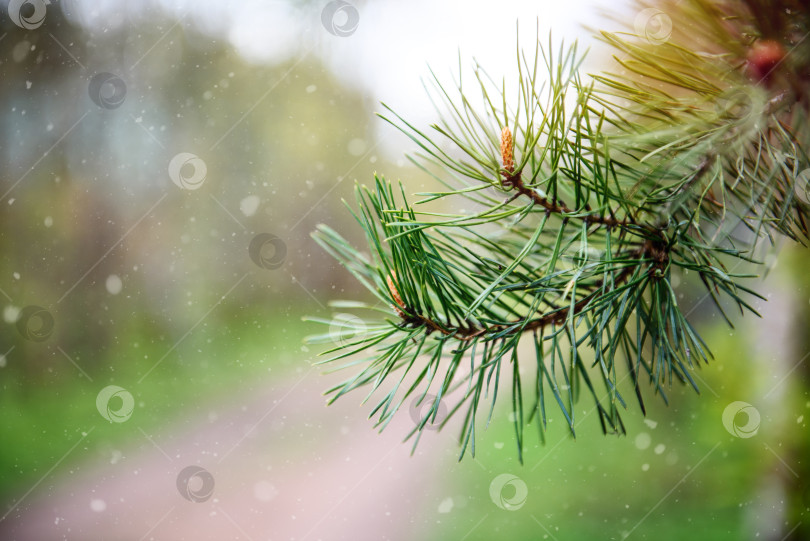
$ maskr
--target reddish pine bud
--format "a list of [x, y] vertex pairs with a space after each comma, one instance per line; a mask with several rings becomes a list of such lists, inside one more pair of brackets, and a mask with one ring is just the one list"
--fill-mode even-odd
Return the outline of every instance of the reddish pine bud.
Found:
[[782, 45], [776, 41], [770, 40], [762, 40], [754, 44], [749, 52], [747, 60], [747, 67], [750, 74], [756, 81], [768, 81], [776, 68], [785, 57], [786, 53]]

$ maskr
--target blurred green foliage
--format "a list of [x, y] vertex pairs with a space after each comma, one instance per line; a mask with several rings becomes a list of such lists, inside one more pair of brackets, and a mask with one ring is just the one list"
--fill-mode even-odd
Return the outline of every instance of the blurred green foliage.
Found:
[[[121, 445], [141, 434], [104, 421], [94, 407], [100, 388], [116, 383], [135, 395], [137, 425], [148, 432], [227, 399], [257, 380], [308, 365], [309, 357], [301, 350], [302, 314], [323, 311], [316, 298], [352, 282], [321, 254], [308, 235], [316, 222], [342, 215], [341, 197], [352, 190], [352, 178], [372, 175], [377, 158], [371, 147], [361, 156], [346, 143], [355, 139], [370, 147], [372, 111], [366, 97], [343, 87], [314, 59], [262, 67], [245, 62], [227, 45], [175, 27], [172, 19], [140, 21], [141, 32], [91, 32], [67, 22], [56, 8], [48, 16], [48, 32], [29, 32], [2, 19], [4, 56], [0, 61], [0, 95], [7, 106], [0, 110], [0, 153], [4, 167], [0, 222], [0, 287], [5, 320], [0, 335], [0, 404], [4, 413], [0, 429], [0, 493], [9, 502], [34, 482], [91, 427], [97, 427], [86, 446]], [[172, 183], [166, 167], [178, 152], [194, 152], [206, 162], [208, 176], [200, 190], [184, 192]], [[115, 72], [126, 84], [126, 99], [116, 110], [99, 108], [88, 95], [89, 78], [101, 71]], [[28, 305], [43, 306], [56, 321], [51, 335], [42, 343], [24, 340], [13, 322], [19, 310]], [[249, 258], [248, 247], [253, 236], [266, 231], [280, 236], [288, 248], [281, 269], [261, 269]], [[240, 211], [243, 200], [252, 195], [260, 200], [255, 214]], [[105, 285], [110, 275], [121, 279], [121, 292], [113, 295]], [[149, 53], [150, 47], [168, 32], [162, 47]]]
[[[354, 178], [370, 182], [375, 169], [392, 176], [401, 171], [372, 152], [375, 105], [355, 90], [342, 87], [315, 59], [306, 59], [287, 76], [293, 61], [274, 67], [248, 65], [223, 44], [176, 28], [159, 49], [138, 60], [175, 22], [153, 19], [137, 23], [138, 32], [90, 33], [65, 21], [49, 21], [49, 32], [25, 32], [2, 18], [3, 56], [0, 60], [0, 152], [3, 191], [19, 182], [0, 204], [0, 285], [5, 322], [0, 322], [0, 413], [0, 499], [13, 503], [92, 427], [93, 435], [81, 444], [94, 456], [141, 441], [141, 433], [101, 419], [94, 405], [99, 388], [113, 383], [129, 389], [137, 400], [131, 423], [148, 433], [165, 429], [307, 365], [311, 353], [302, 350], [301, 338], [314, 330], [299, 321], [303, 314], [331, 315], [316, 299], [356, 296], [354, 281], [308, 238], [315, 223], [349, 220], [340, 200], [350, 194]], [[806, 364], [789, 379], [788, 408], [762, 404], [762, 427], [756, 439], [736, 439], [723, 429], [720, 416], [731, 399], [750, 400], [755, 383], [769, 377], [768, 359], [760, 359], [750, 344], [758, 325], [752, 317], [731, 333], [720, 319], [698, 313], [716, 358], [701, 375], [703, 396], [676, 388], [669, 407], [653, 398], [646, 418], [627, 416], [627, 438], [603, 438], [593, 415], [584, 417], [575, 443], [559, 418], [554, 420], [545, 447], [528, 443], [525, 467], [518, 466], [506, 411], [483, 433], [476, 458], [455, 464], [456, 448], [447, 445], [445, 476], [425, 489], [423, 521], [414, 520], [413, 539], [620, 539], [621, 530], [641, 539], [741, 539], [751, 532], [753, 509], [763, 478], [785, 469], [762, 442], [777, 450], [809, 447], [806, 418], [810, 418]], [[206, 162], [209, 174], [202, 189], [184, 193], [167, 177], [167, 163], [177, 152], [195, 152]], [[102, 110], [89, 99], [86, 86], [92, 73], [117, 70], [128, 86], [125, 103], [116, 110]], [[526, 505], [516, 513], [497, 508], [487, 496], [493, 476], [506, 471], [520, 477], [530, 489]], [[247, 254], [250, 239], [259, 231], [280, 235], [289, 249], [284, 266], [274, 272], [256, 267]], [[43, 343], [23, 340], [11, 316], [27, 304], [45, 306], [56, 320], [53, 334]], [[794, 249], [785, 258], [780, 271], [802, 285], [798, 297], [805, 311], [795, 335], [806, 335], [810, 289], [807, 253]], [[240, 202], [251, 194], [262, 200], [253, 216], [240, 212]], [[72, 471], [88, 454], [71, 455], [56, 474]], [[448, 514], [436, 514], [436, 506], [449, 493], [456, 504]], [[111, 274], [121, 278], [122, 291], [113, 296], [104, 285]], [[806, 457], [785, 453], [783, 459], [801, 468], [807, 480]], [[364, 152], [348, 152], [348, 141], [365, 140]], [[420, 183], [423, 177], [408, 169], [408, 184]], [[635, 444], [640, 433], [650, 434], [650, 445]], [[329, 441], [312, 442], [328, 452]], [[67, 357], [88, 373], [89, 382]]]

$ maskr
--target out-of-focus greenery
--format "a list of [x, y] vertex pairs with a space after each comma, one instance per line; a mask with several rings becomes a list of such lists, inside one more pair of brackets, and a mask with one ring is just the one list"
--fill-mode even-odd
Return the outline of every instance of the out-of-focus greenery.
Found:
[[[621, 539], [632, 530], [635, 539], [681, 540], [687, 530], [699, 531], [701, 539], [741, 539], [751, 524], [743, 520], [750, 510], [738, 503], [756, 492], [757, 481], [770, 461], [765, 449], [731, 437], [719, 422], [726, 403], [711, 395], [704, 387], [704, 396], [698, 397], [688, 388], [673, 389], [670, 408], [658, 400], [649, 400], [647, 418], [628, 415], [628, 437], [604, 437], [592, 412], [583, 404], [576, 409], [581, 418], [576, 442], [566, 432], [565, 418], [555, 420], [546, 445], [528, 452], [522, 468], [514, 458], [506, 410], [496, 419], [476, 457], [482, 468], [471, 468], [456, 493], [463, 502], [464, 495], [486, 493], [495, 474], [512, 473], [528, 486], [527, 502], [517, 511], [499, 510], [491, 501], [468, 497], [466, 506], [454, 511], [453, 520], [442, 521], [430, 539], [461, 539], [480, 517], [486, 517], [467, 539], [492, 539], [507, 532], [516, 539]], [[732, 388], [722, 377], [735, 370], [754, 367], [739, 338], [718, 327], [707, 335], [713, 341], [718, 360], [700, 374], [718, 392]], [[683, 477], [719, 442], [720, 446], [682, 483]], [[648, 513], [671, 488], [673, 492], [647, 517]], [[506, 486], [504, 497], [512, 496]]]
[[[3, 175], [0, 220], [0, 283], [2, 311], [0, 386], [0, 495], [11, 501], [45, 473], [88, 429], [95, 427], [90, 446], [119, 444], [141, 433], [104, 421], [95, 409], [95, 397], [105, 385], [117, 384], [132, 393], [137, 404], [132, 421], [145, 431], [173, 423], [266, 377], [307, 366], [311, 358], [302, 348], [302, 314], [327, 313], [318, 299], [351, 283], [308, 237], [317, 221], [343, 219], [341, 198], [351, 191], [354, 178], [370, 177], [377, 166], [388, 167], [371, 148], [373, 108], [365, 97], [341, 86], [314, 58], [270, 67], [245, 63], [225, 42], [209, 40], [153, 14], [136, 24], [140, 33], [90, 31], [65, 21], [59, 8], [49, 10], [47, 32], [25, 31], [2, 18], [0, 145]], [[185, 192], [171, 182], [168, 163], [179, 152], [194, 152], [207, 163], [207, 177], [201, 189]], [[118, 109], [101, 109], [88, 96], [88, 80], [98, 72], [114, 72], [126, 83], [126, 99]], [[273, 270], [261, 269], [249, 258], [248, 247], [256, 233], [278, 234], [288, 247], [283, 267]], [[54, 331], [44, 342], [25, 341], [14, 325], [19, 309], [31, 305], [43, 306], [55, 319]], [[260, 200], [255, 214], [241, 212], [240, 203], [250, 195]], [[111, 274], [121, 279], [121, 293], [111, 295], [105, 284]], [[168, 31], [162, 47], [144, 55]]]
[[[318, 301], [356, 296], [354, 281], [308, 238], [316, 222], [349, 222], [340, 199], [350, 194], [354, 178], [370, 183], [375, 169], [395, 178], [403, 171], [371, 153], [375, 105], [354, 90], [341, 87], [316, 60], [305, 60], [283, 80], [293, 61], [272, 68], [247, 64], [222, 43], [176, 28], [159, 48], [129, 69], [174, 23], [173, 19], [133, 22], [139, 32], [92, 33], [57, 19], [59, 9], [49, 10], [48, 32], [25, 32], [1, 17], [0, 86], [0, 156], [3, 192], [23, 178], [0, 204], [0, 284], [5, 322], [0, 322], [0, 453], [0, 499], [13, 503], [92, 427], [94, 433], [82, 445], [101, 456], [101, 450], [143, 440], [133, 425], [151, 434], [299, 368], [312, 360], [300, 340], [314, 329], [300, 322], [302, 314], [331, 315]], [[757, 438], [736, 439], [722, 428], [721, 413], [732, 399], [755, 401], [757, 382], [770, 381], [767, 359], [759, 359], [751, 344], [758, 322], [750, 317], [735, 331], [696, 310], [716, 359], [700, 372], [702, 397], [685, 388], [673, 390], [669, 408], [650, 396], [647, 423], [638, 415], [627, 415], [628, 438], [603, 438], [593, 413], [584, 418], [573, 443], [561, 418], [553, 418], [546, 446], [536, 446], [529, 435], [524, 467], [518, 466], [508, 412], [500, 410], [481, 437], [475, 458], [455, 464], [456, 449], [448, 445], [446, 474], [427, 488], [424, 501], [402, 503], [423, 509], [407, 539], [621, 539], [621, 530], [639, 539], [738, 539], [747, 537], [757, 519], [763, 478], [789, 475], [764, 443], [778, 452], [807, 445], [807, 363], [790, 378], [787, 403], [777, 406], [759, 405], [763, 420]], [[97, 391], [109, 384], [123, 385], [135, 396], [135, 412], [126, 426], [107, 422], [94, 410]], [[195, 152], [208, 164], [208, 176], [202, 189], [184, 193], [167, 176], [168, 161], [179, 152]], [[115, 110], [101, 110], [87, 96], [88, 79], [99, 71], [117, 72], [127, 82], [127, 100]], [[259, 232], [277, 233], [289, 247], [284, 267], [271, 271], [256, 267], [247, 254], [248, 243]], [[55, 316], [54, 333], [44, 342], [24, 341], [12, 322], [17, 308], [42, 305]], [[515, 513], [497, 508], [488, 496], [491, 480], [499, 473], [513, 473], [529, 486], [527, 503]], [[806, 252], [791, 250], [774, 272], [799, 275], [801, 305], [810, 295]], [[252, 217], [240, 212], [240, 202], [251, 194], [262, 201]], [[104, 282], [114, 273], [124, 284], [117, 296], [108, 292]], [[88, 458], [80, 454], [69, 456], [54, 477]], [[806, 463], [786, 452], [782, 457], [806, 477]], [[447, 514], [435, 510], [448, 495], [455, 503]], [[349, 151], [349, 141], [364, 140], [364, 152]], [[422, 177], [408, 169], [406, 183], [422, 183]], [[86, 68], [82, 69], [55, 41], [59, 40]], [[794, 334], [802, 335], [808, 323], [800, 320]], [[583, 401], [577, 411], [581, 418], [589, 409]], [[85, 378], [67, 356], [93, 379]]]
[[[244, 313], [220, 315], [184, 342], [179, 353], [165, 361], [141, 384], [136, 383], [147, 369], [166, 353], [168, 347], [134, 325], [123, 333], [125, 345], [116, 345], [95, 361], [103, 369], [90, 372], [91, 382], [81, 375], [60, 352], [12, 352], [11, 359], [22, 357], [48, 366], [44, 380], [36, 385], [23, 378], [4, 379], [0, 403], [3, 413], [0, 437], [7, 445], [0, 446], [0, 485], [7, 496], [17, 495], [41, 476], [84, 434], [93, 429], [92, 440], [86, 444], [92, 449], [127, 447], [128, 442], [142, 439], [141, 432], [132, 429], [134, 425], [148, 433], [157, 433], [162, 428], [180, 423], [186, 417], [198, 418], [206, 407], [216, 408], [229, 397], [242, 392], [257, 391], [256, 385], [304, 364], [298, 338], [301, 333], [300, 315], [267, 317], [265, 313], [255, 310], [249, 314]], [[100, 389], [110, 383], [122, 384], [136, 398], [135, 411], [127, 423], [106, 422], [96, 410], [96, 397]], [[78, 365], [87, 364], [88, 355], [71, 355]]]

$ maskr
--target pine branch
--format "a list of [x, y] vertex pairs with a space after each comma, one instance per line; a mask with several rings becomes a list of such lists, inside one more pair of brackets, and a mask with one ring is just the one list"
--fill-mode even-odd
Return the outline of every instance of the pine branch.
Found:
[[[461, 455], [474, 447], [479, 408], [489, 396], [491, 418], [500, 386], [501, 369], [511, 364], [511, 403], [518, 453], [522, 459], [526, 423], [536, 424], [541, 442], [548, 422], [546, 398], [551, 397], [575, 435], [575, 403], [583, 393], [592, 400], [604, 433], [625, 433], [620, 411], [627, 407], [623, 388], [629, 386], [644, 413], [644, 381], [666, 401], [666, 389], [676, 381], [697, 388], [690, 373], [712, 355], [681, 310], [672, 280], [673, 272], [696, 275], [724, 318], [729, 307], [756, 313], [746, 298], [759, 295], [743, 284], [751, 275], [732, 272], [739, 264], [754, 264], [760, 242], [781, 235], [797, 240], [806, 239], [808, 203], [800, 191], [807, 162], [807, 91], [810, 56], [797, 37], [777, 45], [755, 41], [758, 5], [694, 1], [662, 4], [682, 29], [689, 20], [690, 34], [653, 42], [638, 36], [602, 33], [624, 74], [596, 74], [585, 84], [579, 72], [582, 59], [575, 44], [554, 54], [538, 45], [531, 59], [518, 51], [519, 78], [513, 100], [476, 64], [473, 77], [482, 105], [477, 107], [461, 72], [453, 91], [434, 78], [437, 105], [445, 109], [440, 121], [428, 131], [413, 126], [390, 109], [384, 119], [405, 133], [421, 149], [411, 160], [446, 187], [446, 191], [418, 194], [424, 199], [411, 206], [403, 188], [377, 177], [372, 188], [357, 186], [355, 218], [366, 235], [370, 258], [325, 225], [313, 237], [361, 281], [378, 300], [378, 305], [338, 303], [386, 315], [375, 320], [320, 321], [338, 329], [310, 341], [333, 344], [327, 364], [341, 360], [361, 371], [329, 391], [331, 401], [359, 387], [370, 386], [369, 399], [397, 374], [371, 412], [382, 430], [408, 398], [421, 403], [434, 385], [436, 398], [411, 434], [417, 441], [426, 424], [434, 422], [445, 399], [456, 401], [442, 425], [465, 408], [460, 435]], [[428, 202], [454, 210], [460, 197], [473, 206], [470, 212], [421, 211]], [[535, 358], [527, 365], [517, 351], [522, 340], [530, 341]], [[780, 19], [782, 25], [808, 24], [806, 9], [799, 17]], [[744, 244], [735, 237], [741, 226], [751, 233]], [[788, 60], [787, 46], [793, 44], [797, 60]]]

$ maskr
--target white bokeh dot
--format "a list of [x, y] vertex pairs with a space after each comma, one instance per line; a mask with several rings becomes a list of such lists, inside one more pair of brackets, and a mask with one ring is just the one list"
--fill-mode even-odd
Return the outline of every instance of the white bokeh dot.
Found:
[[122, 288], [122, 281], [120, 277], [115, 274], [110, 274], [106, 280], [106, 284], [105, 285], [108, 292], [113, 295], [116, 295], [121, 292]]
[[240, 210], [244, 215], [249, 217], [254, 215], [258, 209], [260, 205], [261, 201], [259, 197], [255, 195], [250, 195], [240, 200]]
[[267, 502], [273, 499], [278, 493], [277, 489], [270, 482], [263, 480], [255, 483], [253, 492], [256, 499], [263, 502]]
[[348, 144], [348, 151], [351, 155], [356, 156], [361, 156], [366, 150], [366, 144], [364, 140], [359, 138], [355, 138], [350, 140]]
[[635, 440], [635, 444], [638, 449], [643, 450], [647, 449], [651, 443], [651, 438], [649, 434], [645, 432], [641, 432], [636, 436]]

